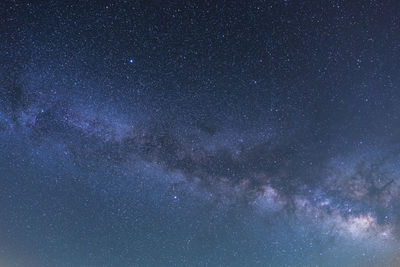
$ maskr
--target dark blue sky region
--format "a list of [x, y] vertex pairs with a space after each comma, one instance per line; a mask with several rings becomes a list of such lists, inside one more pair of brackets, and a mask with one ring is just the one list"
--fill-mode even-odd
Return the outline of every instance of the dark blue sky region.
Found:
[[400, 5], [395, 1], [90, 1], [5, 1], [0, 6], [0, 266], [64, 267], [73, 266], [399, 266], [400, 256], [400, 60]]

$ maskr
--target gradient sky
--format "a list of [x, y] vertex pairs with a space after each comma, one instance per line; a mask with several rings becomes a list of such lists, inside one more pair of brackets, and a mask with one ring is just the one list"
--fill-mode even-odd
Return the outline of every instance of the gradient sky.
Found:
[[0, 4], [0, 266], [46, 267], [149, 266], [400, 266], [400, 4], [396, 1], [283, 0], [269, 1], [17, 1], [2, 0]]

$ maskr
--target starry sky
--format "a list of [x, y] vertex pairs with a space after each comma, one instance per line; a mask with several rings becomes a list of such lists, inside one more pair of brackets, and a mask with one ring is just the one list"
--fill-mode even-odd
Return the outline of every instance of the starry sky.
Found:
[[393, 0], [344, 0], [164, 1], [36, 1], [2, 0], [0, 8], [0, 266], [59, 267], [136, 266], [400, 266], [400, 60], [400, 4]]

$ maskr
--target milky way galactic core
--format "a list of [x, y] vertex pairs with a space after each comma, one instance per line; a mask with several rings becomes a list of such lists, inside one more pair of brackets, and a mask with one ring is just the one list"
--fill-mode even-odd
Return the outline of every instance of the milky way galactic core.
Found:
[[37, 1], [6, 1], [0, 4], [0, 266], [383, 266], [400, 266], [400, 60], [400, 5], [395, 1], [213, 1]]

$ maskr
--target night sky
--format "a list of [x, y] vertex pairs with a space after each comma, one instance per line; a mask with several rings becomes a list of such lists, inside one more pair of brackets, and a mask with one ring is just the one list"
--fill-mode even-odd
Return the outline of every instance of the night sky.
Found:
[[369, 0], [183, 1], [16, 1], [1, 0], [0, 5], [0, 266], [44, 267], [155, 266], [400, 266], [400, 4], [394, 0]]

